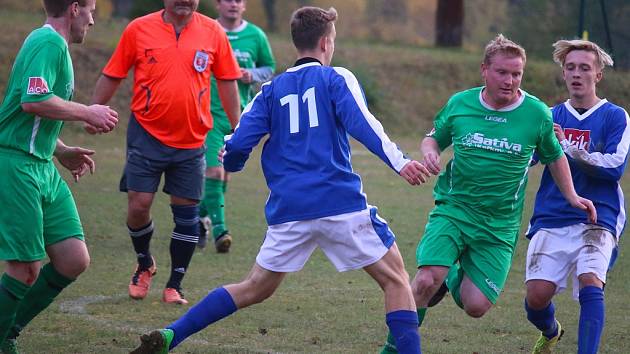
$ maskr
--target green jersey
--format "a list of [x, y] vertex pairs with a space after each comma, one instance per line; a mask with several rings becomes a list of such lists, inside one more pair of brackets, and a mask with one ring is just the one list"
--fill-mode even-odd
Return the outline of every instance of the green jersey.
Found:
[[542, 163], [550, 163], [561, 157], [563, 152], [554, 134], [552, 116], [548, 107], [537, 98], [522, 91], [519, 101], [508, 107], [498, 110], [491, 109], [483, 100], [481, 95], [483, 87], [478, 87], [455, 94], [435, 117], [434, 128], [428, 135], [436, 140], [441, 151], [453, 144], [454, 155], [438, 178], [434, 191], [435, 204], [453, 204], [465, 211], [467, 220], [495, 229], [518, 228], [520, 224], [529, 164], [535, 150]]
[[47, 119], [22, 111], [21, 103], [28, 103], [45, 101], [53, 96], [57, 96], [65, 100], [71, 100], [74, 88], [74, 77], [72, 63], [67, 43], [49, 24], [34, 31], [26, 39], [16, 58], [9, 80], [5, 97], [0, 107], [0, 147], [23, 151], [40, 159], [50, 160], [55, 149], [58, 136], [63, 125], [63, 121]]
[[[275, 69], [275, 63], [269, 42], [264, 32], [258, 27], [244, 20], [241, 25], [232, 31], [225, 31], [232, 47], [235, 56], [241, 68], [250, 69], [265, 67], [271, 68], [272, 73]], [[227, 118], [222, 106], [219, 96], [216, 84], [216, 80], [212, 76], [211, 91], [211, 111], [213, 118]], [[253, 97], [252, 89], [252, 85], [243, 83], [238, 80], [238, 86], [241, 104], [241, 108], [245, 107]]]

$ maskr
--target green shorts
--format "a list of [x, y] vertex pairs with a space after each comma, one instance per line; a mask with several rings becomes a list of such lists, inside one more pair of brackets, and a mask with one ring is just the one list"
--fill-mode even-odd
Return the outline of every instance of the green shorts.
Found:
[[3, 205], [3, 210], [0, 214], [0, 260], [14, 260], [27, 262], [40, 260], [46, 257], [45, 247], [71, 237], [83, 239], [83, 232], [76, 206], [69, 187], [59, 174], [53, 162], [40, 160], [19, 151], [0, 148], [0, 171], [4, 171], [0, 181], [0, 200]]
[[423, 237], [417, 247], [416, 258], [418, 267], [425, 266], [443, 266], [450, 267], [458, 261], [463, 271], [482, 292], [491, 303], [495, 304], [504, 286], [510, 269], [519, 231], [509, 227], [504, 230], [491, 230], [471, 220], [462, 210], [457, 207], [442, 204], [438, 206], [430, 213]]
[[220, 167], [223, 165], [218, 160], [218, 154], [220, 150], [224, 145], [224, 136], [231, 134], [232, 128], [228, 118], [218, 114], [213, 116], [214, 120], [212, 130], [209, 131], [206, 138], [206, 168], [213, 167]]

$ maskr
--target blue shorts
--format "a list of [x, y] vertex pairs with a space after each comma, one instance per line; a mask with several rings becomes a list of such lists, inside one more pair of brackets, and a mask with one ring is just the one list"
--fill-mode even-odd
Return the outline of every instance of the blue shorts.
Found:
[[140, 125], [132, 114], [130, 118], [127, 133], [127, 152], [126, 163], [120, 183], [120, 191], [125, 192], [129, 190], [139, 192], [156, 193], [163, 173], [165, 177], [163, 191], [168, 194], [186, 199], [201, 200], [203, 193], [205, 170], [205, 145], [195, 149], [184, 149], [174, 148], [163, 144], [151, 135]]

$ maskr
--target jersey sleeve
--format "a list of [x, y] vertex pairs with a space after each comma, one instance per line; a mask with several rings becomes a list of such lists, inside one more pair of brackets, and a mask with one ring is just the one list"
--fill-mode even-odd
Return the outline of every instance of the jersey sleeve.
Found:
[[333, 69], [338, 75], [333, 78], [331, 82], [332, 87], [331, 95], [336, 107], [336, 112], [342, 124], [350, 135], [362, 143], [365, 147], [384, 161], [387, 165], [398, 173], [410, 160], [405, 157], [396, 144], [392, 142], [384, 131], [382, 124], [376, 119], [368, 109], [365, 99], [358, 82], [356, 78], [349, 70], [337, 67]]
[[271, 47], [267, 37], [262, 30], [259, 33], [258, 60], [255, 67], [268, 67], [272, 69], [270, 70], [274, 73], [276, 65], [275, 60], [273, 56]]
[[212, 64], [212, 68], [211, 69], [214, 76], [218, 80], [234, 80], [238, 79], [242, 76], [240, 70], [238, 63], [235, 58], [230, 44], [226, 34], [223, 30], [217, 30], [215, 38], [217, 42], [216, 56]]
[[265, 83], [261, 88], [261, 90], [249, 104], [245, 108], [242, 114], [238, 125], [232, 135], [226, 137], [225, 152], [223, 159], [223, 165], [225, 170], [229, 172], [237, 172], [243, 169], [246, 162], [252, 150], [270, 130], [270, 112], [265, 97], [269, 94], [267, 89], [272, 83]]
[[63, 49], [57, 45], [49, 43], [38, 46], [33, 52], [29, 53], [29, 58], [24, 68], [22, 80], [20, 85], [21, 89], [21, 95], [20, 99], [21, 103], [26, 103], [41, 102], [49, 99], [57, 94], [53, 90], [58, 75], [58, 71], [62, 64], [62, 58], [65, 53]]
[[133, 25], [129, 25], [123, 32], [120, 40], [113, 54], [102, 72], [104, 75], [115, 78], [122, 79], [126, 78], [129, 71], [136, 61], [136, 44], [135, 33]]
[[539, 160], [542, 164], [548, 164], [553, 162], [562, 157], [563, 151], [555, 135], [553, 127], [553, 122], [551, 112], [548, 107], [544, 106], [542, 108], [544, 116], [541, 123], [536, 148], [536, 153]]
[[441, 151], [442, 151], [448, 147], [452, 144], [452, 140], [451, 121], [449, 117], [453, 99], [451, 98], [447, 103], [435, 116], [432, 130], [425, 136], [435, 139]]
[[611, 116], [607, 121], [607, 135], [604, 147], [601, 152], [591, 152], [581, 149], [565, 140], [562, 147], [570, 160], [577, 162], [577, 166], [581, 168], [588, 175], [599, 178], [616, 181], [620, 180], [625, 169], [630, 142], [630, 120], [626, 111], [620, 108], [614, 111]]

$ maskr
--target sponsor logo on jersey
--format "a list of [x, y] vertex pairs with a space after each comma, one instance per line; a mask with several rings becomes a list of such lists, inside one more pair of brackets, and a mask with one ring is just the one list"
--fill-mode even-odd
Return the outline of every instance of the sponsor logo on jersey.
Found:
[[503, 117], [493, 116], [485, 116], [485, 120], [488, 121], [492, 121], [500, 123], [506, 123], [507, 121], [507, 119]]
[[582, 130], [570, 128], [566, 128], [564, 131], [565, 136], [572, 146], [576, 146], [579, 149], [588, 151], [588, 147], [590, 146], [590, 130]]
[[490, 138], [486, 137], [483, 133], [470, 133], [462, 138], [462, 145], [470, 147], [475, 147], [498, 152], [511, 154], [518, 153], [522, 152], [522, 145], [517, 143], [510, 142], [507, 138]]
[[488, 278], [486, 278], [485, 281], [488, 286], [498, 295], [500, 294], [501, 290], [493, 281]]
[[236, 59], [240, 62], [246, 63], [246, 64], [250, 62], [251, 60], [251, 53], [247, 52], [248, 51], [243, 51], [236, 49], [234, 49], [234, 55]]
[[200, 72], [204, 72], [206, 69], [208, 65], [209, 58], [209, 54], [202, 51], [196, 51], [196, 53], [194, 59], [194, 67], [196, 71]]
[[46, 94], [50, 92], [47, 82], [43, 77], [29, 77], [27, 90], [27, 94], [30, 95], [41, 95]]

